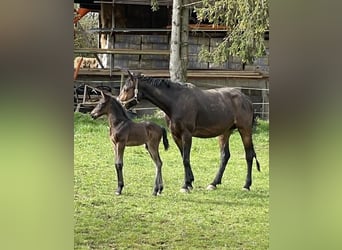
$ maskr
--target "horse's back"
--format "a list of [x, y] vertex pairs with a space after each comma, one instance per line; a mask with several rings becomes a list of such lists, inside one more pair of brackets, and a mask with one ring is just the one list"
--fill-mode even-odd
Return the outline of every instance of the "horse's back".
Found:
[[225, 98], [226, 104], [227, 105], [231, 105], [232, 107], [232, 111], [234, 115], [234, 123], [236, 127], [238, 127], [251, 128], [253, 121], [254, 114], [252, 100], [251, 102], [250, 98], [239, 90], [234, 88], [223, 88], [219, 90], [222, 91], [227, 98], [226, 100]]
[[235, 127], [249, 127], [252, 125], [253, 115], [253, 109], [252, 104], [248, 97], [239, 90], [234, 88], [226, 88], [220, 88], [205, 90], [203, 90], [197, 93], [198, 97], [197, 106], [196, 104], [195, 110], [197, 110], [196, 119], [197, 134], [201, 135], [201, 134], [205, 135], [211, 133], [208, 131], [216, 131], [217, 135], [228, 129]]

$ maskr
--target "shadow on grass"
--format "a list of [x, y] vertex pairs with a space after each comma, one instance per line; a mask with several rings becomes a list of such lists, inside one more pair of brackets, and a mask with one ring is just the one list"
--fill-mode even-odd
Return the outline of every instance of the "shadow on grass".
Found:
[[231, 200], [233, 201], [225, 200], [217, 200], [199, 199], [182, 199], [182, 202], [188, 203], [199, 204], [207, 204], [223, 206], [245, 207], [264, 207], [264, 204], [263, 204], [259, 202], [248, 201], [248, 200], [241, 201]]

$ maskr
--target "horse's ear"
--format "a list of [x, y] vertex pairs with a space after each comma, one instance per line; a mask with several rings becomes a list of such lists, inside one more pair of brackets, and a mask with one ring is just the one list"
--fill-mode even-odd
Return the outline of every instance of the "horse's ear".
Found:
[[133, 80], [133, 75], [128, 69], [127, 71], [128, 73], [130, 78]]
[[103, 91], [101, 91], [101, 95], [104, 99], [105, 97]]

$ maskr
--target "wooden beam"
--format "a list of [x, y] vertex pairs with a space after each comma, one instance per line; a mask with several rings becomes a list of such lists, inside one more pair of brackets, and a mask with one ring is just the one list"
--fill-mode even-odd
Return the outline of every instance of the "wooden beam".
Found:
[[93, 53], [104, 54], [118, 54], [137, 55], [169, 55], [171, 51], [167, 50], [150, 50], [148, 49], [144, 50], [124, 49], [105, 49], [89, 48], [85, 48], [77, 49], [78, 48], [74, 49], [74, 53], [93, 54]]
[[[207, 69], [209, 70], [187, 70], [188, 77], [195, 78], [228, 78], [261, 79], [266, 78], [269, 76], [260, 72], [252, 71], [240, 71], [218, 70], [213, 70]], [[139, 72], [147, 76], [156, 77], [167, 78], [171, 77], [168, 70], [152, 70], [136, 69], [131, 71]], [[108, 69], [104, 70], [100, 69], [80, 69], [78, 76], [79, 75], [85, 75], [104, 76], [108, 76], [109, 71]], [[114, 71], [112, 75], [122, 77], [128, 73], [119, 70], [118, 71]]]

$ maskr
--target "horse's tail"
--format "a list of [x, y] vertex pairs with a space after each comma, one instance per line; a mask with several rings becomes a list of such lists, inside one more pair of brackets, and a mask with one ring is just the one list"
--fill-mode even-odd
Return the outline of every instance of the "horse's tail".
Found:
[[260, 173], [261, 169], [260, 171], [260, 165], [257, 159], [256, 152], [255, 154], [254, 146], [252, 146], [253, 152], [253, 157], [254, 157], [256, 161], [257, 169]]
[[169, 142], [167, 136], [167, 132], [165, 128], [163, 127], [161, 127], [162, 131], [163, 143], [165, 151], [166, 150], [168, 150], [169, 146]]
[[257, 119], [258, 117], [254, 111], [253, 113], [252, 126], [254, 133], [256, 131], [257, 123]]
[[[252, 128], [254, 132], [256, 131], [257, 123], [257, 116], [255, 112], [253, 112]], [[253, 157], [255, 158], [257, 167], [257, 169], [260, 173], [260, 165], [257, 159], [256, 152], [255, 154], [254, 146], [252, 147], [253, 149]]]
[[256, 157], [256, 154], [254, 157], [256, 161], [257, 167], [257, 169], [260, 173], [261, 169], [260, 171], [260, 165]]

